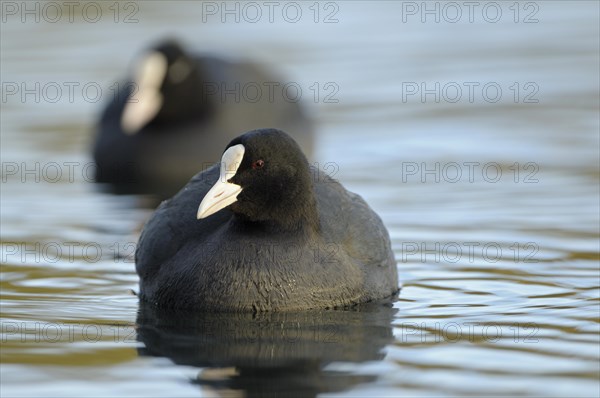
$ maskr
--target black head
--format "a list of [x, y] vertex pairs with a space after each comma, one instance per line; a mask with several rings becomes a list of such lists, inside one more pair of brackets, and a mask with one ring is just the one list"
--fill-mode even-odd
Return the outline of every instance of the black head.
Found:
[[307, 227], [317, 228], [318, 220], [314, 191], [308, 161], [295, 141], [284, 132], [274, 129], [261, 129], [248, 132], [230, 142], [223, 154], [221, 166], [221, 178], [203, 199], [198, 212], [199, 218], [204, 218], [229, 205], [231, 210], [241, 221], [274, 225], [282, 229], [291, 230]]
[[196, 63], [176, 41], [169, 40], [160, 43], [144, 52], [136, 62], [133, 79], [133, 86], [129, 99], [124, 108], [122, 118], [122, 126], [124, 131], [129, 134], [134, 134], [150, 124], [157, 124], [166, 123], [171, 124], [185, 121], [203, 114], [200, 89], [202, 85], [200, 72]]
[[201, 97], [199, 95], [202, 84], [201, 79], [201, 72], [197, 64], [192, 57], [188, 55], [178, 43], [174, 41], [167, 41], [155, 47], [154, 51], [163, 54], [167, 61], [167, 72], [162, 84], [161, 89], [164, 99], [163, 105], [157, 115], [156, 120], [167, 120], [170, 124], [172, 120], [186, 116], [192, 116], [201, 112], [201, 108], [199, 102]]

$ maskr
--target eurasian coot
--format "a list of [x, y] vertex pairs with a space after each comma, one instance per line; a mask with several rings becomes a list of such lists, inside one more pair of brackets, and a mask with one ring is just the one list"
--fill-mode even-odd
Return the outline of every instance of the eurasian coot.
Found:
[[144, 227], [136, 251], [136, 268], [140, 278], [140, 298], [161, 307], [186, 308], [202, 311], [254, 312], [317, 309], [342, 307], [389, 297], [399, 290], [396, 264], [388, 233], [381, 220], [360, 196], [347, 191], [343, 186], [319, 170], [311, 168], [297, 143], [284, 132], [274, 129], [261, 129], [248, 132], [230, 142], [222, 156], [221, 163], [197, 174], [176, 196], [162, 203]]
[[289, 131], [305, 151], [312, 151], [312, 125], [299, 106], [299, 94], [293, 91], [299, 84], [292, 82], [284, 82], [251, 63], [229, 62], [215, 57], [190, 55], [175, 41], [167, 40], [153, 47], [139, 59], [132, 78], [112, 87], [113, 97], [103, 112], [98, 124], [93, 154], [96, 165], [96, 181], [106, 183], [119, 193], [151, 193], [163, 198], [171, 197], [196, 173], [217, 161], [221, 149], [242, 131], [265, 126], [272, 126]]

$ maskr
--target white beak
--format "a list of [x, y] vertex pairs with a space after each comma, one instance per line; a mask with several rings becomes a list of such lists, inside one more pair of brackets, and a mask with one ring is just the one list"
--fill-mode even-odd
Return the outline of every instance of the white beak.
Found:
[[201, 202], [198, 209], [197, 215], [197, 219], [205, 218], [237, 201], [237, 196], [242, 190], [242, 186], [228, 182], [236, 173], [240, 165], [246, 150], [242, 144], [238, 144], [227, 149], [223, 154], [221, 162], [220, 177], [213, 187], [209, 190]]
[[135, 134], [154, 118], [159, 111], [163, 103], [163, 97], [160, 91], [160, 88], [167, 74], [168, 62], [165, 56], [157, 51], [144, 57], [138, 65], [135, 78], [135, 85], [131, 96], [125, 106], [121, 120], [121, 127], [126, 134], [131, 135]]

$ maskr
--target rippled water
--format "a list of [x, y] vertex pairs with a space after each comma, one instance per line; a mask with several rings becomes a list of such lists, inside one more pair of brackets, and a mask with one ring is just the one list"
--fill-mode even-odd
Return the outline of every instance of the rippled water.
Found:
[[[19, 2], [2, 2], [2, 148], [1, 396], [61, 396], [334, 395], [338, 396], [468, 395], [599, 396], [599, 384], [599, 76], [599, 5], [594, 1], [478, 2], [470, 15], [467, 7], [427, 1], [427, 10], [439, 10], [439, 23], [422, 9], [423, 2], [381, 2], [277, 3], [271, 24], [267, 6], [259, 2], [262, 19], [239, 3], [239, 23], [216, 2], [121, 2], [118, 15], [112, 2], [102, 3], [102, 16], [94, 23], [97, 2], [77, 3], [71, 23], [67, 8], [56, 23], [56, 11], [39, 2], [39, 15], [24, 15]], [[382, 217], [391, 234], [403, 287], [398, 301], [351, 312], [268, 314], [259, 317], [162, 314], [138, 306], [132, 253], [143, 221], [151, 214], [144, 197], [108, 195], [89, 182], [91, 126], [111, 88], [141, 48], [167, 34], [179, 36], [195, 49], [253, 59], [281, 72], [303, 89], [302, 99], [319, 125], [315, 162], [367, 200]], [[298, 22], [292, 23], [295, 4], [303, 11]], [[94, 101], [94, 87], [103, 88], [99, 103]], [[51, 82], [63, 88], [57, 101], [53, 86]], [[73, 98], [69, 98], [68, 84], [74, 84]]]

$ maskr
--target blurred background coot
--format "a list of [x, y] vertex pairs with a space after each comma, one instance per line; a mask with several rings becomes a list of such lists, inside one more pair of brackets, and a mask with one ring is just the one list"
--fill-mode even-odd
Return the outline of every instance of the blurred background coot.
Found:
[[189, 54], [180, 43], [172, 39], [165, 39], [152, 46], [138, 57], [130, 77], [119, 85], [120, 90], [104, 108], [97, 126], [93, 154], [96, 165], [96, 182], [110, 183], [109, 188], [118, 193], [149, 193], [165, 199], [177, 192], [193, 175], [217, 161], [228, 142], [243, 132], [256, 128], [271, 127], [282, 129], [293, 136], [309, 156], [312, 151], [312, 126], [296, 98], [271, 94], [272, 88], [284, 85], [277, 76], [253, 63], [228, 60], [213, 56]]

